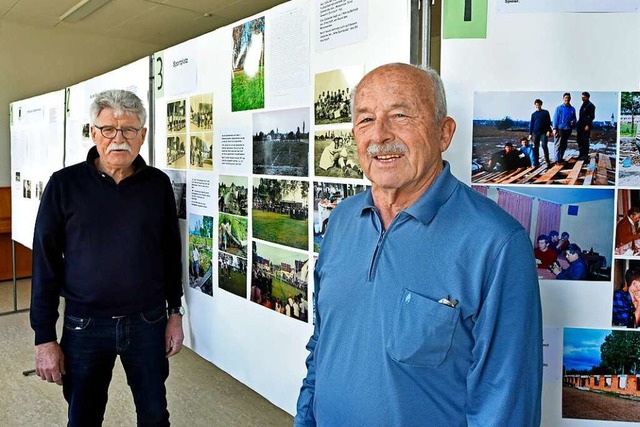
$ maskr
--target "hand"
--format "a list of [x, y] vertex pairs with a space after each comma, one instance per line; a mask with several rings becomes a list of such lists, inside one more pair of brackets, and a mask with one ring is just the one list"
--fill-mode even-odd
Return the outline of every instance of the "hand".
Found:
[[553, 132], [554, 137], [556, 137], [558, 133], [557, 129], [554, 129]]
[[179, 314], [173, 314], [168, 318], [165, 334], [165, 343], [166, 357], [169, 358], [180, 352], [183, 346], [184, 335], [182, 325], [182, 316]]
[[584, 129], [584, 130], [588, 132], [590, 128], [589, 129], [589, 125], [586, 125]]
[[530, 141], [532, 139], [532, 135], [528, 135], [528, 140]]
[[53, 382], [59, 385], [63, 385], [62, 376], [66, 373], [64, 367], [64, 356], [59, 344], [55, 341], [41, 344], [35, 346], [35, 363], [36, 373], [41, 379], [49, 382]]

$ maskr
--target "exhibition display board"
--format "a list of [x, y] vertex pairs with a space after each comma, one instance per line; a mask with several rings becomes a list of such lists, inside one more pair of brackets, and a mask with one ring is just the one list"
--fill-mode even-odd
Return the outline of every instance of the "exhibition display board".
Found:
[[[134, 92], [143, 102], [148, 114], [150, 114], [149, 105], [149, 58], [145, 57], [122, 67], [100, 75], [66, 88], [66, 98], [65, 156], [65, 166], [69, 166], [86, 160], [87, 152], [93, 145], [89, 132], [91, 123], [89, 115], [89, 107], [96, 94], [102, 91], [112, 89], [125, 89]], [[149, 146], [148, 141], [148, 135], [142, 147], [140, 153], [145, 160], [149, 162]]]
[[[466, 21], [460, 1], [445, 2], [443, 33], [452, 35], [442, 41], [441, 71], [447, 90], [450, 114], [457, 121], [457, 133], [446, 155], [455, 174], [511, 213], [530, 233], [532, 248], [536, 248], [543, 309], [544, 344], [543, 426], [626, 425], [640, 421], [637, 403], [640, 387], [640, 336], [635, 328], [637, 299], [634, 275], [630, 276], [630, 293], [621, 289], [626, 271], [635, 272], [640, 266], [636, 218], [626, 218], [630, 208], [640, 206], [640, 161], [638, 132], [640, 59], [630, 42], [640, 36], [639, 1], [528, 1], [489, 0], [485, 14], [477, 13], [480, 2], [474, 2]], [[486, 36], [463, 31], [475, 19], [484, 20]], [[533, 101], [542, 100], [541, 111], [547, 110], [552, 123], [536, 129], [541, 120]], [[564, 103], [568, 92], [575, 114], [563, 131], [562, 115], [571, 109]], [[567, 250], [569, 242], [580, 247], [577, 256]], [[558, 247], [550, 260], [543, 246]], [[516, 155], [506, 154], [506, 144], [512, 142]], [[547, 137], [550, 127], [559, 128], [557, 141], [553, 134]], [[549, 244], [539, 239], [541, 235], [552, 237]], [[556, 261], [555, 273], [548, 267]], [[513, 254], [513, 262], [518, 262], [519, 254]]]
[[11, 167], [12, 218], [19, 219], [12, 222], [12, 240], [32, 249], [34, 225], [42, 193], [52, 173], [63, 167], [64, 141], [64, 90], [57, 91], [10, 103]]
[[184, 268], [186, 345], [292, 414], [305, 371], [306, 343], [312, 332], [313, 267], [332, 208], [343, 199], [365, 189], [366, 183], [359, 165], [351, 131], [350, 90], [367, 71], [382, 63], [409, 60], [410, 1], [394, 1], [393, 7], [362, 0], [347, 1], [291, 1], [153, 55], [155, 108], [154, 149], [155, 165], [168, 173], [173, 181], [184, 234]]

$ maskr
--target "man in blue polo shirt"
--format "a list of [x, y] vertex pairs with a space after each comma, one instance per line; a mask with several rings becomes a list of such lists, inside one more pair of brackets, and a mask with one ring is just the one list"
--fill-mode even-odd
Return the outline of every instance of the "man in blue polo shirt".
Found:
[[555, 144], [554, 148], [555, 152], [555, 162], [564, 163], [564, 154], [567, 148], [568, 140], [571, 135], [572, 131], [576, 124], [576, 109], [570, 104], [571, 98], [570, 93], [563, 93], [563, 103], [556, 108], [553, 119], [553, 132], [555, 139]]
[[338, 204], [332, 215], [314, 273], [315, 330], [308, 343], [307, 376], [303, 381], [294, 422], [296, 426], [376, 425], [385, 426], [539, 426], [542, 356], [541, 310], [535, 263], [529, 237], [521, 225], [494, 203], [458, 181], [440, 155], [448, 148], [457, 125], [447, 114], [443, 84], [436, 72], [404, 64], [386, 64], [369, 72], [355, 88], [353, 99], [353, 132], [361, 165], [373, 187]]

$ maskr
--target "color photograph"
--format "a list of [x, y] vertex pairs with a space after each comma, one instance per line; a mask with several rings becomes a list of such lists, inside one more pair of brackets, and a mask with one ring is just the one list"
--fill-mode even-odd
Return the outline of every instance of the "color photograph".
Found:
[[521, 224], [530, 236], [537, 266], [538, 279], [543, 280], [560, 280], [611, 281], [613, 226], [611, 217], [614, 207], [614, 189], [511, 187], [491, 187], [474, 185], [472, 188], [494, 201]]
[[614, 185], [616, 172], [617, 126], [618, 104], [616, 92], [559, 91], [535, 92], [475, 92], [474, 97], [472, 172], [472, 183], [552, 185]]
[[248, 215], [248, 178], [246, 177], [219, 175], [219, 182], [218, 192], [219, 196], [218, 205], [219, 212], [222, 212], [245, 217]]
[[206, 294], [212, 296], [212, 256], [213, 240], [212, 236], [213, 228], [213, 218], [208, 216], [189, 214], [189, 222], [188, 226], [189, 240], [189, 251], [188, 255], [189, 267], [189, 286]]
[[218, 241], [218, 249], [225, 252], [245, 258], [247, 257], [248, 219], [246, 218], [225, 214], [219, 214]]
[[562, 418], [636, 422], [640, 421], [640, 378], [636, 375], [640, 374], [640, 334], [635, 331], [570, 328], [564, 328], [563, 361]]
[[253, 237], [259, 239], [308, 251], [308, 195], [309, 183], [305, 181], [268, 179], [264, 178], [253, 178], [253, 185], [252, 224]]
[[367, 186], [359, 184], [331, 183], [327, 182], [314, 182], [313, 187], [314, 194], [313, 205], [313, 226], [314, 252], [318, 253], [320, 249], [329, 221], [330, 216], [336, 206], [346, 198], [365, 191]]
[[218, 252], [218, 287], [221, 289], [236, 295], [244, 299], [247, 297], [247, 259], [223, 252]]
[[320, 131], [315, 132], [314, 141], [314, 165], [315, 175], [319, 176], [341, 178], [351, 178], [362, 179], [364, 175], [358, 160], [356, 144], [350, 129], [336, 129], [332, 130]]
[[346, 123], [351, 122], [351, 91], [363, 75], [363, 67], [359, 66], [352, 66], [340, 69], [319, 73], [315, 75], [314, 95], [314, 116], [316, 125], [323, 124]]
[[621, 92], [620, 119], [619, 169], [618, 184], [625, 186], [640, 186], [640, 126], [638, 126], [638, 120], [640, 120], [640, 92]]
[[270, 310], [307, 323], [309, 308], [307, 292], [309, 266], [308, 254], [295, 252], [259, 242], [253, 240], [252, 247], [252, 270], [250, 300]]
[[625, 328], [636, 329], [640, 324], [640, 260], [634, 259], [615, 259], [614, 264], [613, 298], [612, 307], [612, 326]]
[[640, 257], [640, 190], [619, 189], [616, 210], [615, 252], [615, 255], [627, 257]]
[[308, 176], [309, 136], [309, 108], [292, 109], [253, 114], [253, 174], [296, 176]]
[[264, 108], [264, 44], [265, 18], [261, 17], [232, 28], [233, 45], [232, 66], [233, 72], [231, 86], [232, 112]]

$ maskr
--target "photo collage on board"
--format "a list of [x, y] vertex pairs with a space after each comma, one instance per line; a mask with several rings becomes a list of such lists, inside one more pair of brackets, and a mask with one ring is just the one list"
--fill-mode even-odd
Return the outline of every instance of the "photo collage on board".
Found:
[[[609, 405], [617, 402], [604, 402], [603, 391], [627, 396], [629, 390], [640, 389], [635, 373], [639, 370], [637, 351], [628, 347], [626, 356], [619, 356], [619, 348], [638, 341], [640, 337], [635, 330], [640, 322], [640, 136], [638, 129], [640, 92], [598, 92], [587, 89], [566, 91], [476, 92], [474, 98], [471, 177], [472, 187], [497, 203], [517, 220], [529, 234], [541, 286], [560, 286], [581, 281], [584, 291], [596, 293], [603, 286], [610, 286], [610, 298], [595, 302], [591, 309], [607, 313], [610, 329], [563, 328], [563, 418], [611, 419], [588, 410], [589, 405]], [[640, 421], [640, 410], [627, 411], [624, 421]], [[585, 397], [577, 392], [577, 388], [596, 392]], [[590, 397], [598, 402], [584, 401]]]

